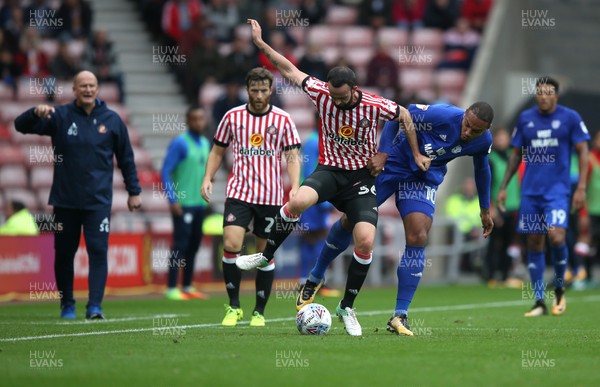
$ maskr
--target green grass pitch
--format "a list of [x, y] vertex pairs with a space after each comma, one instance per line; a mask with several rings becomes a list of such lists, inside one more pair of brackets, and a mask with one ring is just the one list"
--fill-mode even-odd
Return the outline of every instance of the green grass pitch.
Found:
[[[364, 336], [356, 339], [345, 334], [342, 323], [335, 318], [329, 335], [318, 337], [302, 336], [296, 331], [294, 303], [291, 293], [274, 291], [267, 309], [267, 328], [250, 328], [248, 323], [254, 304], [253, 295], [242, 296], [245, 319], [235, 328], [220, 327], [226, 298], [223, 294], [204, 301], [173, 302], [162, 299], [111, 299], [104, 302], [107, 321], [88, 322], [83, 319], [85, 301], [78, 302], [78, 321], [66, 322], [59, 320], [57, 303], [21, 302], [0, 307], [0, 386], [329, 386], [333, 385], [362, 386], [600, 386], [600, 291], [567, 292], [568, 308], [565, 315], [525, 319], [522, 314], [533, 304], [518, 290], [473, 286], [421, 287], [412, 305], [410, 318], [415, 337], [399, 337], [386, 331], [385, 326], [395, 302], [395, 289], [363, 289], [355, 305]], [[318, 296], [317, 301], [333, 312], [338, 300]]]

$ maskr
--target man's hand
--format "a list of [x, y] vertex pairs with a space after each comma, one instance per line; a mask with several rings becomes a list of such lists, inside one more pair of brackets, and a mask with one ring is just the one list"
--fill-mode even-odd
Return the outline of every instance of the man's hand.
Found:
[[585, 206], [586, 202], [586, 190], [582, 188], [577, 188], [574, 193], [573, 195], [571, 209], [571, 213], [573, 214], [574, 213]]
[[54, 107], [47, 105], [42, 104], [37, 106], [34, 110], [34, 114], [41, 118], [45, 118], [50, 119], [51, 117], [51, 113], [54, 113], [55, 111]]
[[497, 203], [498, 208], [501, 212], [505, 212], [506, 210], [505, 206], [507, 198], [507, 194], [505, 189], [500, 189], [498, 193], [496, 201]]
[[379, 152], [369, 160], [367, 164], [367, 168], [370, 172], [372, 176], [376, 176], [379, 175], [384, 168], [385, 162], [387, 161], [388, 155], [388, 154], [383, 152]]
[[262, 30], [259, 23], [254, 19], [247, 19], [247, 23], [251, 25], [252, 30], [251, 37], [252, 35], [252, 40], [255, 45], [259, 45], [263, 41], [262, 36]]
[[176, 202], [170, 205], [170, 210], [173, 215], [177, 217], [179, 217], [183, 215], [183, 211], [180, 204]]
[[203, 181], [201, 188], [201, 194], [204, 199], [208, 202], [210, 202], [210, 196], [212, 193], [212, 182], [210, 181]]
[[132, 212], [141, 208], [142, 204], [142, 200], [140, 196], [138, 195], [133, 195], [128, 197], [128, 199], [127, 203], [129, 211]]
[[419, 154], [415, 156], [415, 162], [419, 168], [420, 169], [425, 172], [427, 171], [431, 163], [431, 159], [427, 156], [425, 155]]
[[493, 229], [494, 225], [489, 209], [485, 209], [483, 207], [480, 211], [480, 215], [483, 231], [483, 237], [486, 238], [490, 235]]

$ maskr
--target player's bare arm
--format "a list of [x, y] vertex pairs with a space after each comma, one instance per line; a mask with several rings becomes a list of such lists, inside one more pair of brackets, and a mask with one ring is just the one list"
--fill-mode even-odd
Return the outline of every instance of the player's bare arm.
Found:
[[497, 201], [498, 207], [502, 213], [505, 211], [505, 205], [507, 197], [506, 188], [510, 180], [515, 173], [518, 169], [521, 162], [522, 154], [521, 149], [517, 147], [513, 147], [512, 153], [509, 158], [507, 168], [501, 184], [500, 189], [497, 196]]
[[279, 71], [281, 75], [292, 82], [297, 86], [301, 86], [302, 82], [308, 75], [302, 72], [283, 56], [262, 40], [262, 30], [259, 23], [253, 19], [248, 19], [247, 23], [251, 25], [252, 29], [252, 39], [254, 43], [259, 49]]
[[589, 151], [587, 142], [584, 141], [579, 143], [575, 144], [575, 149], [578, 155], [579, 163], [579, 178], [577, 187], [573, 195], [571, 208], [571, 212], [573, 213], [581, 208], [585, 206], [586, 198], [587, 180], [589, 157]]
[[300, 158], [300, 153], [298, 148], [294, 148], [285, 152], [286, 161], [287, 165], [287, 171], [290, 181], [291, 185], [291, 189], [289, 194], [290, 198], [294, 197], [299, 187], [300, 183], [300, 173], [301, 169]]
[[376, 176], [380, 174], [383, 169], [388, 157], [388, 154], [384, 152], [379, 152], [369, 160], [367, 164], [367, 169], [370, 171], [371, 175]]
[[401, 123], [404, 128], [406, 136], [412, 151], [414, 159], [418, 167], [423, 171], [427, 171], [431, 163], [431, 159], [427, 156], [420, 153], [419, 146], [416, 134], [416, 130], [411, 116], [409, 112], [405, 107], [399, 106], [400, 111], [397, 120]]
[[210, 202], [210, 196], [212, 193], [212, 180], [222, 162], [223, 158], [226, 148], [218, 145], [214, 144], [209, 154], [204, 177], [201, 188], [201, 194], [204, 199], [208, 202]]

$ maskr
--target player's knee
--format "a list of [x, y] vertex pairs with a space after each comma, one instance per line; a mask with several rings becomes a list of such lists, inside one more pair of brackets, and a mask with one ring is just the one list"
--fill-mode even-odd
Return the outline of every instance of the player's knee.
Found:
[[564, 233], [559, 231], [560, 232], [549, 232], [548, 236], [550, 244], [550, 245], [555, 246], [561, 245], [565, 243], [565, 235]]
[[527, 246], [528, 250], [533, 251], [542, 251], [544, 248], [544, 235], [529, 235], [527, 238]]
[[299, 216], [309, 207], [315, 203], [310, 203], [309, 198], [298, 195], [290, 199], [291, 200], [287, 204], [287, 208], [293, 215]]
[[428, 238], [427, 231], [424, 229], [417, 229], [415, 230], [407, 230], [406, 237], [406, 244], [410, 246], [425, 246], [427, 242], [427, 236]]
[[224, 250], [230, 252], [236, 252], [241, 251], [242, 247], [242, 243], [237, 241], [229, 240], [224, 240]]
[[361, 235], [363, 236], [356, 237], [355, 240], [355, 246], [356, 250], [360, 252], [365, 254], [369, 254], [373, 249], [375, 237], [370, 235]]

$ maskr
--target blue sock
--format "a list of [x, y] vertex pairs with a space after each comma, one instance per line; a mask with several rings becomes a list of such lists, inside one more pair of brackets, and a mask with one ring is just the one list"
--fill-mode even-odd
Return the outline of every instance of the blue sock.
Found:
[[300, 248], [300, 270], [299, 277], [302, 283], [308, 278], [310, 271], [313, 268], [325, 242], [324, 240], [318, 240], [317, 242], [311, 243], [305, 241], [301, 241]]
[[[536, 301], [539, 300], [544, 300], [545, 283], [544, 282], [545, 260], [545, 255], [544, 251], [528, 251], [527, 255], [528, 259], [528, 267], [530, 275], [532, 285]], [[563, 273], [564, 276], [564, 270]]]
[[341, 224], [341, 220], [338, 220], [333, 224], [322, 250], [308, 280], [319, 283], [318, 282], [324, 278], [325, 272], [332, 261], [349, 246], [352, 238], [352, 232], [344, 230]]
[[398, 286], [395, 314], [393, 315], [398, 316], [403, 314], [408, 315], [408, 308], [413, 298], [420, 280], [422, 277], [425, 264], [425, 246], [412, 246], [406, 245], [405, 250], [397, 268]]
[[555, 272], [555, 287], [564, 287], [565, 285], [564, 278], [568, 260], [568, 251], [567, 247], [565, 243], [558, 246], [551, 246], [551, 256], [553, 261]]

